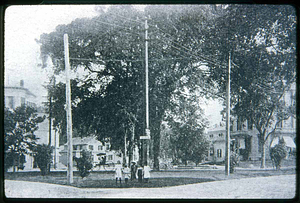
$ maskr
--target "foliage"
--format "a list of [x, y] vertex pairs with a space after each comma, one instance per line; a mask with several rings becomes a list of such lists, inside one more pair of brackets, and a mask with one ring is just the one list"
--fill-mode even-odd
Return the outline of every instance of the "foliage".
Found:
[[174, 103], [178, 103], [178, 106], [174, 107], [172, 112], [168, 112], [168, 116], [166, 119], [168, 123], [170, 130], [170, 147], [173, 152], [173, 159], [175, 162], [180, 160], [186, 164], [187, 164], [187, 161], [193, 161], [197, 164], [202, 161], [207, 153], [209, 146], [208, 142], [204, 136], [204, 128], [206, 127], [207, 123], [206, 119], [203, 118], [203, 113], [199, 105], [199, 101], [190, 98], [190, 97], [186, 97], [179, 101], [174, 101]]
[[39, 144], [35, 147], [34, 152], [34, 157], [37, 164], [40, 169], [41, 173], [43, 176], [47, 174], [49, 166], [52, 162], [52, 158], [53, 147], [50, 146], [46, 144]]
[[[188, 5], [183, 13], [178, 13], [178, 7], [170, 7], [168, 12], [161, 10], [157, 14], [157, 9], [150, 6], [146, 13], [142, 13], [129, 6], [112, 6], [105, 12], [100, 12], [98, 16], [92, 19], [78, 19], [67, 25], [58, 26], [55, 31], [49, 34], [43, 34], [40, 38], [42, 58], [46, 61], [47, 57], [50, 56], [55, 68], [55, 72], [58, 73], [64, 70], [63, 60], [63, 34], [68, 33], [70, 41], [70, 53], [71, 65], [74, 70], [84, 69], [85, 76], [72, 81], [73, 115], [73, 126], [79, 130], [81, 134], [96, 133], [99, 140], [110, 138], [113, 149], [122, 148], [124, 141], [123, 134], [127, 129], [131, 130], [133, 124], [128, 113], [136, 118], [134, 122], [135, 128], [133, 135], [135, 139], [144, 134], [145, 128], [144, 72], [143, 68], [144, 54], [144, 19], [145, 14], [153, 16], [149, 34], [151, 45], [149, 49], [149, 83], [151, 136], [153, 140], [154, 164], [158, 168], [158, 157], [160, 142], [160, 126], [172, 95], [181, 93], [184, 86], [194, 90], [200, 87], [204, 89], [206, 83], [201, 78], [205, 77], [199, 68], [190, 63], [198, 60], [192, 59], [189, 54], [184, 54], [173, 47], [172, 42], [187, 45], [191, 43], [183, 30], [176, 34], [177, 38], [167, 38], [164, 33], [154, 31], [165, 30], [166, 24], [162, 23], [161, 19], [167, 17], [171, 13], [174, 18], [168, 18], [173, 25], [173, 29], [165, 32], [180, 30], [182, 26], [189, 32], [189, 25], [185, 22], [197, 22], [205, 15], [195, 15], [197, 9], [193, 9], [194, 14], [192, 20], [187, 15], [189, 9]], [[58, 112], [53, 115], [59, 125], [63, 128], [64, 114]], [[59, 111], [63, 111], [63, 102], [58, 102], [59, 106]], [[63, 100], [62, 94], [57, 94], [56, 98]], [[181, 23], [181, 14], [186, 21]], [[59, 92], [63, 92], [62, 84]], [[184, 77], [189, 74], [189, 79]]]
[[[296, 19], [295, 10], [292, 6], [274, 5], [231, 5], [226, 8], [220, 8], [223, 12], [220, 16], [208, 30], [212, 35], [208, 39], [211, 45], [208, 54], [215, 54], [218, 61], [228, 61], [228, 54], [231, 53], [231, 57], [233, 61], [231, 73], [231, 101], [233, 113], [241, 122], [247, 120], [254, 124], [259, 133], [259, 140], [262, 144], [262, 160], [261, 167], [263, 168], [265, 164], [265, 144], [270, 135], [275, 131], [278, 123], [289, 118], [295, 110], [295, 106], [284, 102], [284, 94], [288, 92], [295, 81], [296, 51]], [[215, 67], [211, 67], [211, 76], [217, 81], [221, 96], [224, 97], [227, 71]]]
[[279, 139], [279, 140], [278, 144], [271, 148], [270, 151], [270, 156], [275, 165], [277, 171], [278, 170], [279, 170], [281, 166], [281, 161], [286, 157], [288, 153], [287, 151], [285, 142], [283, 138]]
[[[169, 114], [178, 104], [172, 101], [181, 101], [187, 90], [196, 97], [213, 97], [217, 96], [224, 98], [226, 81], [228, 54], [230, 52], [235, 65], [232, 69], [232, 103], [234, 114], [244, 119], [252, 119], [260, 133], [260, 138], [265, 140], [271, 132], [270, 126], [274, 125], [273, 118], [279, 111], [281, 115], [288, 115], [279, 103], [284, 92], [288, 90], [295, 77], [295, 12], [291, 6], [280, 6], [226, 5], [218, 6], [210, 5], [158, 6], [153, 5], [145, 7], [145, 12], [136, 11], [132, 6], [112, 6], [105, 12], [99, 7], [99, 16], [91, 19], [78, 19], [67, 25], [59, 25], [54, 32], [42, 35], [38, 41], [41, 45], [42, 57], [45, 63], [50, 56], [57, 74], [64, 70], [63, 51], [63, 34], [68, 33], [70, 41], [70, 54], [71, 66], [74, 71], [84, 70], [84, 76], [72, 81], [73, 117], [74, 126], [80, 131], [82, 135], [90, 133], [97, 134], [99, 140], [110, 138], [113, 148], [118, 149], [124, 147], [124, 136], [118, 136], [127, 131], [132, 131], [131, 135], [136, 139], [145, 132], [144, 68], [144, 28], [144, 21], [146, 15], [152, 17], [148, 20], [149, 30], [149, 77], [150, 123], [151, 137], [153, 141], [154, 167], [158, 170], [158, 159], [160, 150], [161, 126], [163, 120], [173, 114]], [[63, 132], [64, 113], [57, 113], [53, 115]], [[63, 88], [61, 84], [60, 95], [55, 96], [63, 101]], [[58, 101], [59, 111], [64, 112], [63, 103]], [[131, 116], [127, 115], [133, 115], [136, 119], [130, 122]], [[131, 142], [134, 140], [128, 137]]]
[[231, 151], [230, 156], [230, 173], [234, 173], [234, 169], [235, 167], [239, 162], [239, 157], [238, 153]]
[[5, 162], [5, 167], [6, 171], [9, 167], [13, 166], [15, 172], [15, 167], [20, 165], [18, 161], [23, 159], [24, 154], [30, 154], [36, 144], [37, 139], [34, 133], [38, 128], [38, 124], [42, 122], [45, 117], [41, 117], [36, 114], [36, 110], [31, 107], [27, 106], [22, 106], [12, 110], [5, 108], [4, 111], [4, 148], [5, 156], [4, 154]]
[[83, 150], [80, 153], [80, 158], [74, 157], [75, 163], [76, 161], [76, 166], [79, 171], [81, 177], [83, 178], [88, 176], [90, 172], [90, 171], [93, 167], [93, 163], [91, 153], [89, 151]]

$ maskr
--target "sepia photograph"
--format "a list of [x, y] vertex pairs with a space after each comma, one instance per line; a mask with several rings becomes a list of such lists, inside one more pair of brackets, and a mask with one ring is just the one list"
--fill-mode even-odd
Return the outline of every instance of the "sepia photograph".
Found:
[[298, 198], [296, 179], [297, 152], [296, 141], [296, 116], [297, 18], [297, 6], [288, 4], [116, 4], [50, 5], [15, 5], [6, 7], [4, 17], [4, 110], [3, 145], [4, 199], [34, 198], [87, 199], [280, 199], [289, 200]]

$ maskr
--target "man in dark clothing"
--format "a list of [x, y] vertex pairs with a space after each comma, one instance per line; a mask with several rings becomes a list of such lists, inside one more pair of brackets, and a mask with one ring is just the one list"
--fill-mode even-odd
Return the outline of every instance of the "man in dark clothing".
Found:
[[135, 163], [136, 162], [132, 162], [131, 169], [131, 181], [135, 179], [136, 179], [136, 173], [137, 167]]

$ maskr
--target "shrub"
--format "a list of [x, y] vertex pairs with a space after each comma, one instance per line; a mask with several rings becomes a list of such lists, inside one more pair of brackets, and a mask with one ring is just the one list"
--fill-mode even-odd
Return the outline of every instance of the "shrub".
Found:
[[41, 171], [41, 173], [43, 176], [47, 174], [49, 165], [52, 163], [52, 152], [53, 148], [50, 146], [45, 144], [39, 145], [41, 144], [38, 144], [35, 149], [35, 159], [37, 164]]
[[271, 159], [275, 165], [277, 171], [278, 170], [280, 169], [282, 160], [287, 156], [287, 151], [285, 142], [283, 138], [281, 138], [278, 143], [278, 144], [274, 146], [274, 147], [270, 149], [270, 155]]
[[234, 172], [235, 164], [236, 166], [239, 162], [239, 157], [237, 153], [235, 152], [231, 152], [230, 159], [230, 173], [233, 173]]
[[81, 177], [83, 178], [89, 175], [90, 172], [93, 167], [92, 160], [92, 158], [90, 152], [86, 151], [87, 150], [82, 150], [80, 153], [80, 158], [74, 157], [75, 163], [76, 161], [76, 166], [79, 171]]

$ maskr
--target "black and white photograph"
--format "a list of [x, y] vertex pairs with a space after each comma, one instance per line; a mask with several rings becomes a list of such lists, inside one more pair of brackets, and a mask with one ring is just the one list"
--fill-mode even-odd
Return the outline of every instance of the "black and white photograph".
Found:
[[46, 198], [73, 199], [279, 199], [290, 200], [298, 197], [296, 181], [297, 149], [296, 145], [297, 49], [297, 6], [290, 4], [115, 4], [13, 5], [6, 8], [4, 18], [3, 142], [4, 199]]

